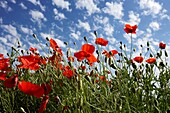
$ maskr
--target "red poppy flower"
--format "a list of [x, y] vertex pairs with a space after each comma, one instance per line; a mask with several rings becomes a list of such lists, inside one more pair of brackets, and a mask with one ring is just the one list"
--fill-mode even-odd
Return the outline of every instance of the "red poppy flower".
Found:
[[71, 70], [69, 66], [65, 66], [63, 69], [63, 76], [66, 76], [69, 80], [74, 74], [73, 70]]
[[51, 38], [50, 41], [50, 47], [54, 49], [53, 50], [57, 51], [57, 47], [58, 49], [59, 47], [56, 42], [56, 41]]
[[7, 74], [2, 72], [0, 72], [0, 80], [1, 80], [5, 81], [6, 79]]
[[49, 100], [49, 96], [45, 95], [42, 100], [40, 107], [38, 111], [41, 113], [43, 113], [46, 108], [46, 106]]
[[4, 58], [4, 55], [2, 54], [0, 54], [0, 58]]
[[93, 54], [94, 50], [95, 52], [95, 47], [92, 45], [88, 44], [84, 44], [81, 49], [81, 51], [74, 53], [74, 56], [80, 61], [84, 60], [86, 58], [89, 62], [90, 63], [96, 62], [97, 60], [95, 56]]
[[167, 45], [161, 42], [159, 44], [159, 48], [164, 49], [165, 49], [166, 46]]
[[92, 54], [90, 54], [90, 56], [86, 58], [91, 65], [92, 65], [93, 62], [97, 62], [97, 61], [96, 57]]
[[30, 49], [29, 50], [34, 53], [35, 53], [36, 50], [37, 52], [37, 48], [30, 47]]
[[22, 92], [26, 94], [36, 96], [34, 97], [39, 98], [44, 94], [44, 90], [41, 86], [31, 83], [32, 82], [21, 81], [20, 83], [19, 81], [18, 87]]
[[105, 76], [99, 76], [99, 78], [101, 81], [105, 81], [106, 80]]
[[156, 58], [150, 58], [145, 61], [150, 64], [151, 64], [156, 62]]
[[144, 59], [142, 56], [138, 56], [133, 59], [133, 60], [139, 63], [142, 63]]
[[84, 44], [81, 48], [81, 50], [91, 54], [93, 54], [94, 50], [95, 52], [95, 47], [92, 45], [88, 44]]
[[80, 66], [80, 69], [85, 70], [86, 68], [86, 66]]
[[105, 49], [102, 53], [103, 54], [107, 57], [110, 58], [110, 57], [115, 55], [119, 53], [118, 52], [117, 50], [112, 50], [109, 52], [108, 53]]
[[108, 41], [102, 38], [96, 38], [95, 43], [96, 44], [98, 44], [102, 46], [106, 46], [108, 43]]
[[124, 30], [127, 34], [129, 33], [136, 34], [136, 29], [139, 27], [136, 25], [132, 26], [128, 24], [126, 24]]
[[0, 59], [0, 70], [3, 71], [8, 71], [9, 70], [10, 62], [9, 64], [10, 59], [8, 58], [4, 58]]
[[40, 67], [38, 63], [39, 63], [40, 59], [40, 57], [38, 56], [29, 55], [27, 56], [19, 56], [18, 59], [19, 62], [22, 62], [22, 64], [17, 66], [19, 67], [17, 68], [22, 68], [34, 70], [38, 70]]
[[4, 81], [4, 86], [8, 88], [12, 88], [16, 86], [18, 82], [18, 75], [14, 75], [16, 76], [13, 76], [9, 78]]
[[41, 84], [41, 86], [44, 90], [44, 94], [47, 95], [49, 94], [52, 89], [50, 85], [46, 83], [47, 84]]

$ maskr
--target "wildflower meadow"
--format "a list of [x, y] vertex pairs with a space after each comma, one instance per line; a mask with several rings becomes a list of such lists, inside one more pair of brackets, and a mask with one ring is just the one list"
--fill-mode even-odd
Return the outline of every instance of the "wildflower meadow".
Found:
[[[46, 57], [37, 52], [37, 48], [31, 47], [30, 46], [29, 51], [18, 51], [16, 47], [12, 47], [10, 52], [5, 56], [2, 52], [0, 55], [0, 112], [5, 113], [35, 113], [39, 112], [43, 113], [170, 113], [170, 68], [166, 60], [168, 54], [166, 51], [166, 44], [160, 42], [155, 54], [150, 47], [151, 42], [147, 42], [147, 48], [143, 48], [140, 44], [141, 48], [146, 49], [146, 53], [141, 53], [137, 56], [133, 57], [133, 55], [136, 51], [133, 46], [132, 40], [134, 34], [137, 34], [138, 25], [134, 25], [125, 24], [124, 30], [131, 38], [130, 52], [126, 50], [127, 45], [120, 42], [119, 46], [117, 50], [106, 50], [102, 48], [109, 44], [109, 40], [105, 40], [104, 37], [98, 37], [97, 31], [94, 31], [94, 35], [96, 36], [95, 45], [88, 43], [88, 37], [84, 37], [85, 44], [83, 44], [79, 50], [73, 53], [69, 48], [68, 42], [65, 42], [66, 47], [68, 48], [65, 54], [52, 36], [47, 38], [47, 44], [46, 48], [49, 50]], [[33, 36], [34, 40], [38, 42], [38, 38], [34, 33]], [[75, 47], [76, 43], [74, 43]]]

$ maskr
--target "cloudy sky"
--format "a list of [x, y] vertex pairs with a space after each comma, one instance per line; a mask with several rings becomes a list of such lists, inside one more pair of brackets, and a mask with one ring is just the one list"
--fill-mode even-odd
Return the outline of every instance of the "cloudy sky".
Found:
[[[133, 36], [133, 47], [139, 50], [135, 55], [139, 55], [139, 51], [141, 52], [140, 47], [141, 43], [146, 48], [146, 42], [149, 41], [153, 50], [157, 50], [159, 42], [163, 42], [167, 44], [167, 51], [170, 52], [170, 1], [168, 0], [0, 0], [0, 47], [1, 45], [0, 52], [5, 54], [10, 51], [12, 46], [16, 47], [19, 40], [21, 44], [21, 49], [27, 50], [31, 47], [35, 47], [39, 49], [40, 53], [42, 51], [41, 47], [37, 43], [37, 42], [32, 36], [33, 33], [36, 34], [42, 46], [46, 47], [46, 37], [53, 38], [57, 41], [58, 45], [65, 51], [68, 47], [66, 47], [62, 42], [68, 42], [69, 46], [73, 52], [80, 49], [81, 45], [85, 43], [83, 37], [86, 36], [90, 44], [94, 44], [95, 37], [93, 33], [95, 31], [97, 31], [99, 37], [103, 37], [109, 41], [109, 43], [105, 49], [110, 50], [114, 49], [118, 49], [120, 40], [127, 45], [127, 52], [130, 47], [130, 37], [124, 32], [123, 28], [126, 23], [133, 25], [138, 24], [137, 34]], [[73, 42], [77, 42], [77, 46], [73, 46]]]

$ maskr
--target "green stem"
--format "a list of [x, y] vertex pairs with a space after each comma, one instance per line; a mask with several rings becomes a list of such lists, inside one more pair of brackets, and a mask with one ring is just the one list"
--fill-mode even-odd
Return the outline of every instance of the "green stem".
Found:
[[131, 45], [130, 55], [130, 59], [131, 61], [132, 53], [132, 33], [131, 36], [131, 43], [130, 41]]

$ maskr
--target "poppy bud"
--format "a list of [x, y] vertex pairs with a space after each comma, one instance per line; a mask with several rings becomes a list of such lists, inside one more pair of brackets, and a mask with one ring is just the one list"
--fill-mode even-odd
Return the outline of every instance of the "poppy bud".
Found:
[[122, 46], [118, 47], [122, 50]]
[[160, 62], [159, 65], [163, 67], [165, 66], [163, 62]]
[[105, 63], [107, 63], [107, 57], [105, 57]]
[[150, 57], [153, 57], [152, 53], [151, 55], [150, 53]]
[[143, 47], [143, 45], [139, 45], [142, 47]]
[[147, 43], [147, 47], [151, 46], [150, 45], [148, 41]]
[[31, 35], [35, 38], [37, 38], [36, 34]]
[[96, 49], [96, 53], [99, 55], [98, 49], [97, 51]]
[[168, 57], [168, 55], [166, 51], [165, 52], [165, 56]]
[[111, 64], [110, 67], [113, 67], [111, 68], [116, 69], [116, 66], [113, 64]]
[[95, 36], [97, 37], [97, 33], [98, 32], [94, 31]]
[[84, 39], [87, 43], [88, 41], [86, 37], [87, 36], [84, 36]]
[[46, 37], [46, 40], [49, 41], [49, 39], [50, 38]]
[[66, 42], [63, 43], [67, 46], [69, 44]]

